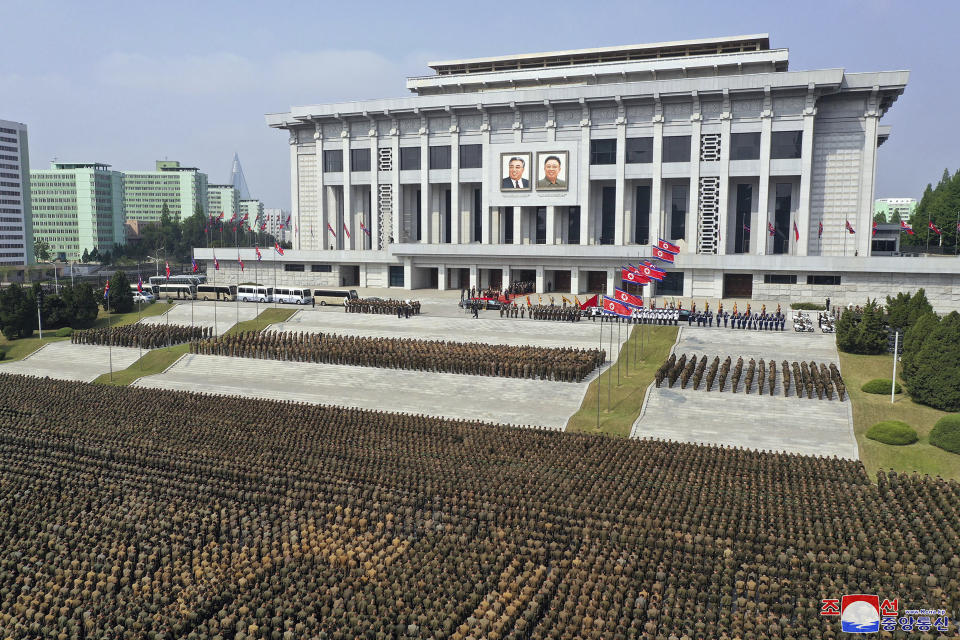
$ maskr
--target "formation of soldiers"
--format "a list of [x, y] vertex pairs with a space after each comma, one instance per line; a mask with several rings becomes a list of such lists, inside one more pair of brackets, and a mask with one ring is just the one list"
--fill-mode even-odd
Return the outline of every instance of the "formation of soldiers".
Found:
[[594, 349], [556, 348], [452, 342], [401, 338], [350, 336], [302, 332], [245, 332], [190, 342], [190, 353], [291, 361], [388, 368], [476, 375], [549, 380], [567, 382], [580, 382], [606, 360], [605, 351]]
[[670, 325], [677, 325], [679, 321], [679, 310], [674, 308], [642, 308], [633, 310], [630, 321], [635, 324]]
[[[744, 381], [742, 391], [749, 395], [754, 389], [759, 396], [767, 393], [771, 396], [775, 395], [777, 376], [777, 366], [774, 360], [767, 361], [750, 358], [744, 371], [745, 360], [739, 356], [735, 364], [729, 355], [721, 362], [719, 356], [715, 356], [708, 366], [708, 356], [688, 355], [671, 353], [654, 374], [655, 387], [660, 388], [665, 381], [671, 389], [679, 380], [680, 388], [685, 389], [691, 380], [693, 389], [712, 390], [715, 380], [719, 392], [725, 391], [727, 378], [731, 380], [730, 391], [735, 394], [740, 388], [740, 380]], [[812, 399], [815, 393], [818, 399], [833, 399], [835, 393], [838, 400], [843, 401], [847, 393], [837, 365], [812, 362], [793, 362], [791, 367], [784, 359], [781, 363], [782, 371], [780, 378], [784, 398], [789, 395], [792, 381], [796, 397]]]
[[110, 328], [104, 327], [73, 332], [71, 336], [71, 343], [76, 344], [103, 345], [110, 345], [124, 347], [140, 347], [146, 349], [154, 349], [201, 339], [209, 338], [212, 334], [212, 327], [176, 325], [135, 323]]
[[[875, 485], [859, 461], [652, 440], [628, 440], [351, 408], [82, 383], [0, 374], [0, 441], [4, 462], [0, 469], [0, 637], [21, 640], [42, 638], [193, 639], [342, 639], [509, 638], [540, 640], [643, 638], [840, 639], [840, 621], [821, 616], [821, 599], [865, 592], [899, 600], [899, 616], [909, 606], [960, 611], [960, 482], [919, 474], [877, 473]], [[953, 615], [934, 636], [957, 637]]]
[[500, 317], [513, 318], [521, 318], [525, 317], [530, 319], [569, 322], [579, 322], [581, 319], [581, 311], [578, 306], [556, 305], [532, 305], [528, 307], [522, 305], [512, 304], [512, 305], [501, 307], [500, 312]]
[[345, 301], [344, 308], [346, 313], [363, 313], [389, 315], [395, 315], [408, 318], [412, 315], [420, 315], [421, 305], [420, 301], [412, 300], [373, 300], [361, 298], [356, 299], [349, 299]]

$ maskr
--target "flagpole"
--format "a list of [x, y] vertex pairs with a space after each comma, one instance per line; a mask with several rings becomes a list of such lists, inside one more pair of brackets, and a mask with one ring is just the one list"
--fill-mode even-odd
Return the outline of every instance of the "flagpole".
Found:
[[[600, 385], [601, 383], [600, 376], [602, 373], [602, 369], [603, 363], [601, 363], [597, 381], [598, 386], [597, 389], [597, 421], [596, 425], [598, 432], [600, 427]], [[599, 342], [598, 351], [602, 352], [602, 329], [603, 327], [602, 318], [601, 316], [600, 329], [600, 335]]]
[[[215, 294], [214, 307], [214, 336], [218, 335], [217, 307], [217, 299], [215, 299], [219, 296]], [[214, 253], [214, 263], [215, 267], [214, 276], [214, 281], [213, 283], [215, 293], [216, 291], [216, 275], [218, 263]]]
[[[108, 323], [108, 353], [110, 373], [110, 379], [112, 383], [113, 381], [112, 354], [112, 333], [111, 314], [109, 298], [109, 287], [107, 290], [107, 301]], [[108, 281], [108, 288], [109, 286], [109, 279]]]
[[[236, 311], [236, 323], [239, 324], [239, 303], [235, 295]], [[234, 244], [236, 244], [238, 259], [238, 269], [240, 268], [241, 262], [238, 241]], [[237, 272], [238, 285], [242, 270]], [[229, 295], [229, 288], [228, 290], [228, 297]]]
[[929, 253], [929, 239], [931, 215], [928, 208], [928, 225], [926, 231], [926, 242], [925, 253]]
[[960, 238], [960, 209], [957, 213], [957, 218], [955, 228], [955, 255], [958, 255], [958, 248], [957, 250], [958, 242], [958, 238]]
[[[617, 318], [617, 322], [618, 334], [617, 340], [618, 352], [621, 345], [621, 318], [618, 314]], [[620, 386], [620, 360], [618, 356], [617, 364], [618, 386]], [[612, 334], [612, 328], [611, 331]]]
[[612, 331], [612, 324], [610, 327], [610, 339], [609, 343], [611, 362], [611, 366], [608, 370], [608, 407], [607, 412], [609, 413], [611, 409], [611, 387], [612, 365], [613, 344]]
[[[141, 306], [143, 297], [142, 294], [142, 284], [139, 285], [138, 288], [140, 294], [140, 300], [138, 300], [138, 325], [141, 320]], [[142, 342], [138, 339], [139, 354], [139, 358], [141, 366], [141, 370], [143, 368], [142, 357]], [[142, 277], [138, 269], [138, 283], [142, 283]]]

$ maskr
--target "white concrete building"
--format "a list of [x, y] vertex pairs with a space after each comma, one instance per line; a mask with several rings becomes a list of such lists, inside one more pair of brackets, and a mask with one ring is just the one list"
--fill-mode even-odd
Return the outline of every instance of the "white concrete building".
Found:
[[290, 211], [284, 209], [274, 208], [268, 208], [263, 210], [264, 216], [263, 224], [265, 225], [264, 231], [281, 241], [291, 241], [294, 234], [292, 217]]
[[228, 220], [239, 213], [239, 206], [240, 200], [239, 195], [235, 187], [231, 184], [207, 184], [207, 200], [209, 215], [215, 217], [224, 214], [224, 219]]
[[[872, 256], [871, 228], [878, 147], [891, 133], [879, 120], [906, 88], [908, 71], [852, 73], [840, 68], [790, 72], [787, 49], [770, 49], [767, 34], [430, 63], [434, 75], [408, 78], [409, 97], [302, 106], [267, 116], [267, 124], [289, 135], [294, 248], [282, 258], [300, 278], [317, 278], [317, 284], [450, 288], [497, 286], [508, 281], [535, 280], [540, 291], [609, 291], [620, 283], [618, 265], [651, 255], [649, 244], [663, 237], [682, 248], [667, 279], [651, 288], [656, 296], [840, 301], [925, 286], [940, 308], [960, 307], [960, 261]], [[196, 250], [197, 259], [212, 259], [205, 250]], [[509, 176], [511, 162], [519, 175]]]
[[155, 171], [124, 171], [124, 205], [128, 218], [142, 222], [159, 222], [165, 204], [172, 219], [183, 220], [193, 215], [199, 208], [204, 216], [209, 215], [208, 204], [208, 176], [193, 167], [182, 167], [178, 161], [162, 160], [156, 162]]
[[29, 156], [27, 126], [18, 122], [0, 120], [0, 265], [28, 265], [35, 262], [32, 229]]

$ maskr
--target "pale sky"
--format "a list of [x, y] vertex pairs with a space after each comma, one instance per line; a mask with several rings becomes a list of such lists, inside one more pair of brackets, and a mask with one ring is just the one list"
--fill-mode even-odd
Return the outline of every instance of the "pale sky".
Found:
[[289, 160], [286, 134], [266, 128], [264, 113], [287, 111], [293, 105], [408, 95], [405, 77], [430, 74], [426, 61], [769, 32], [772, 47], [790, 49], [790, 70], [844, 68], [849, 71], [911, 70], [908, 87], [881, 122], [893, 126], [892, 138], [879, 149], [876, 197], [919, 197], [928, 182], [937, 182], [944, 168], [960, 169], [957, 105], [960, 97], [955, 49], [960, 2], [833, 1], [829, 2], [654, 2], [642, 1], [518, 3], [396, 2], [226, 2], [206, 0], [150, 2], [0, 0], [0, 118], [28, 124], [32, 168], [46, 168], [51, 160], [105, 162], [120, 170], [152, 170], [155, 159], [172, 158], [205, 171], [213, 183], [227, 182], [233, 153], [239, 153], [251, 193], [268, 207], [290, 207]]

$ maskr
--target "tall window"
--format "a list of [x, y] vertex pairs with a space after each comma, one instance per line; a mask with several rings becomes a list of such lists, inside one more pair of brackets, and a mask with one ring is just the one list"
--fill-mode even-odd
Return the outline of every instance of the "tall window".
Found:
[[590, 161], [591, 165], [608, 165], [616, 163], [616, 139], [600, 139], [596, 140], [591, 140], [590, 148], [591, 152], [591, 157]]
[[685, 238], [685, 225], [689, 202], [689, 189], [687, 185], [673, 185], [672, 190], [671, 219], [670, 238], [673, 240]]
[[737, 189], [736, 212], [736, 225], [734, 231], [735, 244], [734, 254], [749, 253], [750, 239], [751, 230], [749, 228], [751, 219], [752, 205], [752, 184], [738, 184]]
[[546, 244], [546, 207], [537, 207], [536, 212], [536, 244]]
[[791, 231], [790, 222], [792, 184], [788, 183], [779, 183], [775, 185], [775, 217], [774, 224], [775, 232], [773, 246], [773, 254], [783, 254], [788, 252]]
[[417, 146], [415, 147], [400, 147], [400, 170], [419, 170], [421, 165], [421, 148]]
[[440, 146], [429, 146], [429, 169], [450, 169], [451, 165], [451, 149], [449, 145], [444, 145]]
[[482, 168], [482, 144], [470, 144], [468, 145], [460, 145], [459, 150], [459, 158], [460, 168], [466, 169], [473, 168]]
[[615, 187], [602, 187], [601, 210], [601, 229], [600, 244], [610, 245], [614, 244], [615, 236], [615, 229], [616, 191]]
[[513, 207], [503, 207], [500, 209], [501, 213], [501, 220], [504, 231], [504, 243], [508, 244], [513, 242], [514, 227], [513, 222], [514, 218], [513, 211]]
[[364, 171], [370, 171], [371, 164], [370, 157], [370, 149], [351, 149], [350, 154], [351, 172]]
[[444, 210], [443, 214], [444, 218], [444, 243], [451, 243], [452, 239], [452, 230], [451, 228], [452, 224], [451, 190], [447, 188], [444, 192]]
[[473, 242], [482, 242], [482, 190], [479, 188], [475, 188], [473, 194]]
[[691, 136], [665, 136], [663, 139], [662, 156], [662, 162], [689, 162], [691, 149]]
[[802, 147], [802, 131], [782, 131], [780, 132], [773, 132], [771, 138], [771, 159], [797, 159], [801, 157]]
[[735, 133], [731, 134], [731, 160], [752, 160], [759, 159], [760, 155], [760, 138], [761, 134], [758, 132], [750, 133]]
[[634, 241], [638, 244], [647, 244], [649, 241], [649, 225], [651, 190], [651, 186], [647, 185], [641, 185], [636, 188], [636, 198], [634, 206], [635, 212], [635, 232]]
[[341, 150], [326, 150], [323, 152], [324, 168], [324, 172], [328, 173], [343, 172], [343, 154]]
[[580, 206], [572, 206], [568, 208], [567, 232], [568, 244], [580, 244]]
[[630, 138], [626, 139], [626, 147], [625, 151], [627, 164], [644, 163], [652, 163], [653, 159], [653, 137], [644, 137], [642, 138]]
[[415, 198], [415, 223], [416, 237], [417, 241], [422, 241], [422, 220], [421, 215], [422, 211], [421, 194], [421, 190], [417, 188]]

